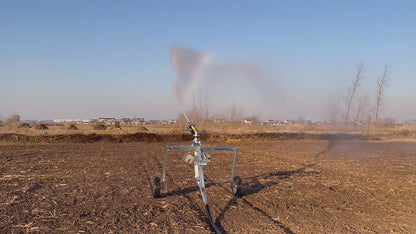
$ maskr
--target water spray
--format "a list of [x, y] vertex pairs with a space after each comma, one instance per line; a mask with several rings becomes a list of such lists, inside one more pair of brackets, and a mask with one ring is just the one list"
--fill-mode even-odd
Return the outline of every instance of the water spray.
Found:
[[186, 116], [186, 112], [185, 112], [183, 107], [177, 96], [178, 95], [173, 95], [175, 96], [175, 100], [176, 100], [180, 110], [183, 115], [186, 119], [189, 125], [190, 123], [191, 125], [191, 122], [187, 115]]

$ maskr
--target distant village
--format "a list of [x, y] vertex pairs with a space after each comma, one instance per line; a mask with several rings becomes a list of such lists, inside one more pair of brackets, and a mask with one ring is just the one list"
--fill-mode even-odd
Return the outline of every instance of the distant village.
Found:
[[[160, 124], [164, 124], [168, 125], [170, 124], [174, 124], [179, 121], [174, 119], [168, 120], [147, 120], [144, 118], [115, 118], [101, 117], [96, 119], [55, 119], [52, 121], [56, 124], [70, 123], [83, 124], [95, 124], [99, 123], [107, 125], [145, 125]], [[240, 122], [246, 124], [251, 124], [255, 123], [264, 125], [281, 126], [293, 125], [302, 124], [309, 124], [316, 125], [331, 124], [328, 122], [313, 122], [309, 120], [269, 120], [260, 122], [258, 121], [254, 121], [250, 119], [244, 119]], [[224, 119], [215, 119], [211, 122], [220, 123], [229, 123], [233, 121], [231, 121]]]
[[[100, 117], [95, 119], [70, 119], [36, 120], [22, 120], [21, 123], [27, 123], [60, 124], [68, 123], [83, 124], [89, 124], [93, 125], [97, 124], [112, 125], [122, 125], [126, 126], [143, 125], [168, 125], [175, 124], [184, 120], [171, 119], [167, 120], [147, 120], [144, 118], [136, 118], [138, 117], [130, 118], [127, 117], [125, 118]], [[300, 118], [296, 120], [271, 120], [261, 121], [256, 118], [246, 118], [238, 120], [237, 119], [233, 120], [220, 118], [215, 118], [207, 120], [199, 120], [196, 122], [207, 122], [205, 121], [216, 123], [233, 123], [252, 124], [256, 124], [274, 126], [292, 126], [297, 125], [318, 126], [322, 125], [324, 126], [345, 125], [345, 122], [317, 121], [314, 122], [313, 120]], [[394, 119], [390, 118], [384, 118], [381, 123], [387, 126], [399, 126], [401, 125], [416, 126], [416, 120], [408, 120], [401, 123], [397, 123]], [[347, 123], [348, 125], [363, 126], [367, 126], [372, 123], [360, 122], [354, 122], [352, 121]]]
[[101, 123], [107, 125], [114, 125], [118, 124], [123, 125], [134, 125], [155, 124], [172, 124], [176, 123], [176, 120], [145, 120], [145, 118], [111, 118], [105, 117], [107, 118], [99, 117], [101, 118], [93, 119], [54, 119], [53, 122], [57, 124], [71, 122], [69, 123], [86, 124], [94, 124]]

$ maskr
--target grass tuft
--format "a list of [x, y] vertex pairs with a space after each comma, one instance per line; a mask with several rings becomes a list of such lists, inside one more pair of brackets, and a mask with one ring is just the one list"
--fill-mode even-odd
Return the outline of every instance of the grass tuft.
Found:
[[40, 130], [48, 130], [49, 129], [47, 125], [42, 123], [35, 125], [34, 128]]
[[78, 130], [78, 128], [76, 127], [77, 126], [71, 123], [66, 123], [63, 125], [63, 129], [68, 130]]
[[31, 128], [31, 125], [28, 123], [23, 123], [19, 124], [18, 128]]
[[94, 125], [93, 129], [96, 130], [106, 130], [107, 128], [104, 124], [100, 123], [97, 123], [99, 124]]

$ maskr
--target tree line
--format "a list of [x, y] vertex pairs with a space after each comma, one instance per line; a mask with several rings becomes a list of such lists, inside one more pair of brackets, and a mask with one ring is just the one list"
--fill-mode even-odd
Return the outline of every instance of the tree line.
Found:
[[366, 93], [360, 90], [361, 85], [364, 79], [363, 75], [365, 66], [362, 62], [358, 67], [354, 77], [351, 84], [348, 88], [348, 94], [346, 100], [345, 112], [344, 117], [344, 123], [347, 124], [351, 122], [358, 123], [366, 123], [368, 124], [373, 123], [378, 124], [381, 120], [381, 113], [383, 108], [385, 92], [386, 87], [388, 87], [390, 81], [391, 69], [389, 65], [385, 65], [383, 71], [379, 75], [376, 80], [374, 84], [374, 102], [372, 107], [371, 104], [371, 93]]

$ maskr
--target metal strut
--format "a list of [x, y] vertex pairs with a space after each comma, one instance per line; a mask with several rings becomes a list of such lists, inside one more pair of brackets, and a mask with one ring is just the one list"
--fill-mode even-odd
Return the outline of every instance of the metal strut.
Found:
[[205, 206], [208, 218], [210, 223], [216, 234], [221, 234], [221, 232], [215, 224], [212, 218], [209, 206], [207, 203]]

